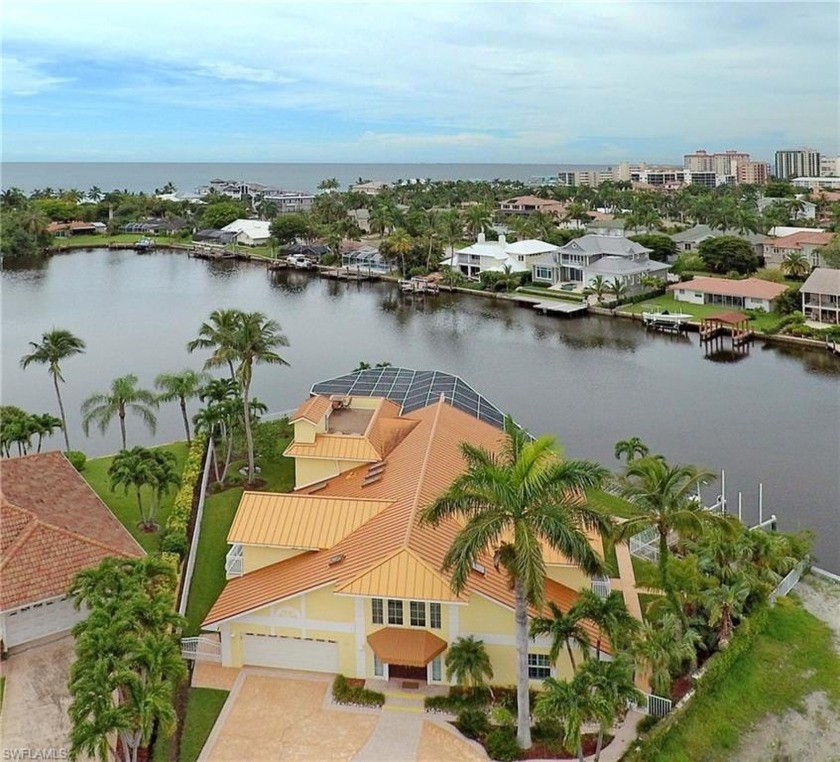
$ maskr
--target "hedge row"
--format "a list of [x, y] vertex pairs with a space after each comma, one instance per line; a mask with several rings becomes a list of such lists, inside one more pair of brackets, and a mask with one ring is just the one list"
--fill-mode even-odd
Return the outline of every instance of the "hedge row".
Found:
[[383, 693], [369, 690], [363, 687], [353, 687], [349, 685], [347, 678], [343, 675], [339, 674], [335, 679], [332, 689], [332, 696], [335, 703], [361, 706], [380, 707], [385, 703], [385, 697]]
[[655, 725], [652, 730], [633, 745], [624, 758], [628, 762], [648, 760], [661, 753], [667, 740], [686, 715], [691, 713], [693, 704], [701, 697], [709, 694], [716, 690], [724, 676], [728, 674], [734, 663], [753, 647], [755, 640], [767, 629], [770, 606], [762, 605], [740, 623], [726, 648], [714, 654], [706, 664], [702, 674], [694, 683], [695, 694], [682, 709], [677, 709]]
[[176, 554], [179, 558], [183, 558], [189, 546], [188, 529], [192, 513], [193, 503], [196, 487], [202, 475], [202, 464], [207, 443], [206, 436], [198, 435], [193, 440], [188, 453], [181, 479], [181, 485], [175, 497], [172, 508], [165, 525], [165, 530], [160, 543], [161, 552]]

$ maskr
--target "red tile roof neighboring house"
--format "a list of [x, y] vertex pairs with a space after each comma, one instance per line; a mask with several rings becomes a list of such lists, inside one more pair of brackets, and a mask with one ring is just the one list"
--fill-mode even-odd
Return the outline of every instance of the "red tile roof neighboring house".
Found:
[[0, 610], [5, 610], [64, 594], [76, 573], [97, 564], [107, 556], [140, 557], [145, 552], [61, 453], [54, 451], [0, 461], [0, 589]]
[[72, 232], [85, 231], [89, 230], [94, 231], [97, 229], [93, 223], [76, 220], [75, 221], [65, 222], [51, 222], [47, 227], [47, 232], [51, 233], [55, 233], [68, 230]]
[[668, 290], [686, 290], [721, 295], [744, 297], [759, 299], [773, 300], [786, 291], [787, 286], [755, 278], [749, 278], [742, 280], [737, 280], [722, 278], [696, 277], [692, 280], [668, 286]]
[[831, 242], [834, 234], [827, 232], [798, 232], [772, 240], [765, 244], [767, 246], [782, 249], [793, 249], [800, 248], [805, 244], [820, 246], [826, 245]]

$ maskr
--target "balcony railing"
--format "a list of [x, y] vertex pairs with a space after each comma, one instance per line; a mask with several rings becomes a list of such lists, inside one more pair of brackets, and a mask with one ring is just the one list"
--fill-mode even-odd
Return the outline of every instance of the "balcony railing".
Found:
[[221, 662], [221, 643], [218, 635], [201, 635], [203, 636], [182, 638], [181, 643], [181, 657], [187, 660], [198, 661]]
[[243, 572], [243, 551], [242, 546], [238, 544], [234, 544], [226, 555], [225, 569], [227, 578], [242, 576]]

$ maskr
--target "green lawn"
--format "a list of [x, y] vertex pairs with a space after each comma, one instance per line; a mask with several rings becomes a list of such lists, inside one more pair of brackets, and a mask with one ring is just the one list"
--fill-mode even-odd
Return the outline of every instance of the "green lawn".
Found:
[[781, 714], [791, 709], [800, 709], [804, 698], [814, 692], [825, 691], [836, 711], [840, 710], [840, 657], [834, 648], [832, 632], [828, 626], [809, 613], [794, 599], [781, 599], [770, 613], [769, 625], [750, 650], [735, 663], [716, 689], [695, 698], [659, 754], [650, 758], [652, 762], [692, 762], [697, 759], [706, 762], [730, 759], [742, 736], [755, 722], [768, 715]]
[[[692, 315], [698, 320], [728, 309], [721, 305], [699, 305], [678, 301], [670, 294], [664, 294], [646, 301], [630, 305], [622, 305], [618, 310], [637, 314], [654, 309], [667, 310], [672, 313], [680, 312]], [[781, 316], [775, 313], [760, 314], [750, 322], [753, 329], [763, 331], [767, 328], [776, 324]]]
[[195, 762], [198, 758], [204, 745], [229, 694], [227, 691], [207, 688], [191, 688], [188, 701], [185, 723], [180, 750], [179, 762]]
[[[189, 636], [198, 634], [201, 623], [224, 587], [225, 581], [225, 557], [228, 551], [227, 535], [243, 492], [243, 488], [237, 487], [209, 497], [206, 501], [196, 557], [196, 564], [186, 612], [187, 624], [185, 635]], [[261, 460], [263, 469], [259, 477], [266, 480], [265, 491], [290, 492], [294, 485], [294, 460], [282, 457]], [[277, 444], [275, 452], [283, 450], [289, 441], [285, 439]]]
[[[108, 456], [87, 461], [82, 475], [91, 487], [147, 552], [157, 551], [161, 532], [147, 533], [138, 528], [139, 517], [134, 490], [130, 490], [126, 495], [120, 486], [115, 493], [110, 490], [108, 471], [114, 456]], [[183, 470], [187, 451], [186, 442], [176, 442], [159, 448], [172, 452], [176, 456], [178, 474]], [[177, 490], [173, 488], [162, 501], [156, 519], [160, 526], [164, 526]], [[145, 502], [152, 497], [147, 487], [141, 493]]]

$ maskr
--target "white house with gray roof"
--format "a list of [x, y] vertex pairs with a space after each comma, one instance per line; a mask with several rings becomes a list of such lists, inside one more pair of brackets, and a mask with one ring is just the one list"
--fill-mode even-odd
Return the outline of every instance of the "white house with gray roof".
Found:
[[824, 268], [815, 268], [801, 287], [800, 292], [802, 299], [802, 312], [808, 320], [826, 324], [840, 325], [840, 269]]
[[504, 272], [508, 267], [510, 272], [521, 273], [530, 271], [532, 263], [541, 257], [548, 256], [560, 249], [555, 245], [534, 239], [508, 243], [505, 235], [499, 235], [498, 241], [487, 241], [484, 233], [479, 233], [476, 243], [456, 251], [451, 259], [444, 260], [443, 264], [459, 270], [468, 277], [478, 277], [481, 272]]
[[765, 235], [749, 232], [745, 233], [740, 231], [730, 229], [726, 230], [716, 229], [704, 224], [698, 224], [684, 231], [670, 236], [676, 244], [678, 252], [693, 252], [697, 250], [702, 242], [708, 239], [724, 236], [730, 236], [742, 238], [748, 241], [752, 246], [757, 256], [764, 256], [763, 246], [772, 239]]
[[616, 279], [625, 284], [629, 296], [644, 291], [642, 281], [651, 275], [666, 280], [670, 265], [649, 259], [651, 250], [622, 236], [590, 234], [574, 239], [554, 252], [540, 257], [532, 262], [532, 274], [534, 282], [556, 285], [568, 283], [586, 287], [598, 276], [611, 283]]

